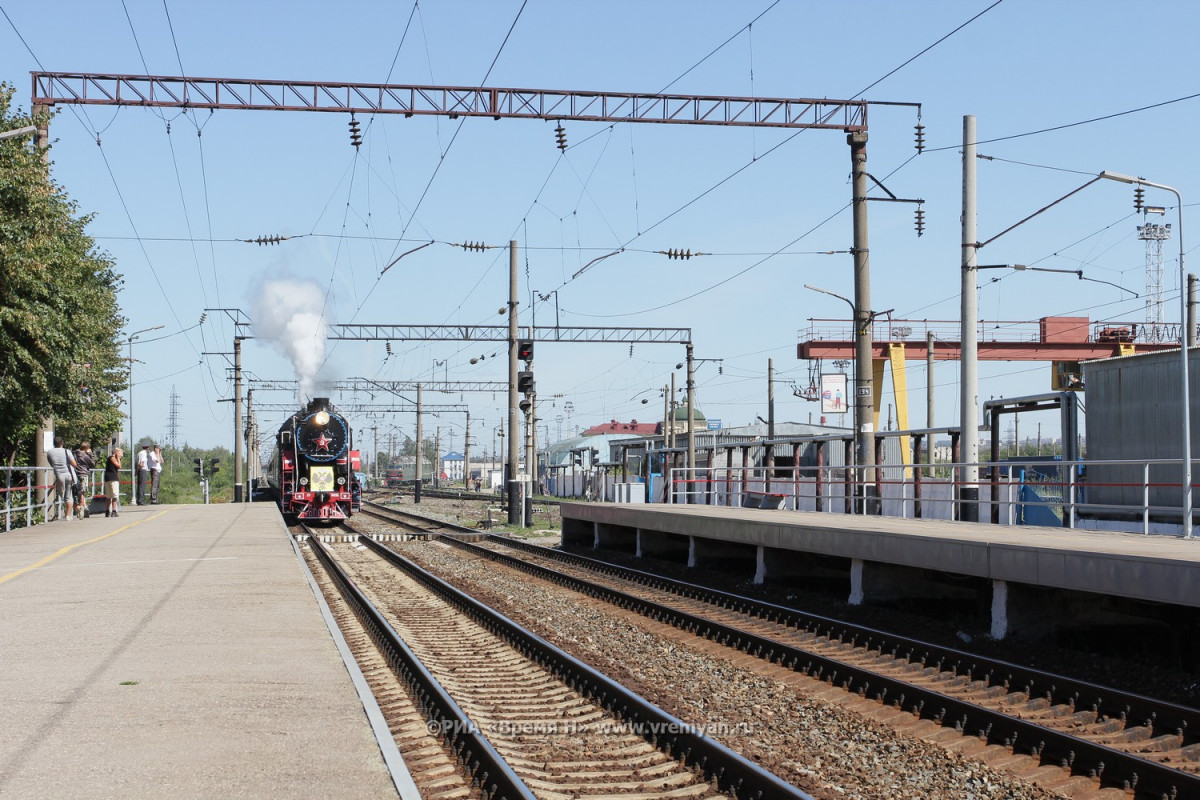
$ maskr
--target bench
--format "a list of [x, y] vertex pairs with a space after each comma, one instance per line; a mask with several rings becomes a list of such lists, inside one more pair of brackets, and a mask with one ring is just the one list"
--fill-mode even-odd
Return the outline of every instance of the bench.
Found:
[[780, 493], [772, 493], [757, 491], [745, 491], [743, 495], [741, 507], [746, 508], [777, 509], [783, 509], [787, 495]]

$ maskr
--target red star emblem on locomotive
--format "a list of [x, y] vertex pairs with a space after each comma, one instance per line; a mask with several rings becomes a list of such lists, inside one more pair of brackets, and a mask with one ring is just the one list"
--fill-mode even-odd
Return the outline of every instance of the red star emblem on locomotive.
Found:
[[319, 449], [328, 452], [329, 448], [329, 444], [334, 440], [323, 432], [314, 442], [315, 446]]

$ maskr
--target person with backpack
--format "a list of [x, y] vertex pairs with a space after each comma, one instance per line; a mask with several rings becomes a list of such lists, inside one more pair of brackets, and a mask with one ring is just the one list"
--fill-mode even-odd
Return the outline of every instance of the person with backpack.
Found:
[[79, 517], [83, 519], [90, 515], [89, 507], [91, 499], [91, 470], [95, 468], [95, 462], [90, 444], [86, 441], [81, 441], [74, 455], [76, 464], [75, 468], [77, 480], [75, 487], [75, 501]]

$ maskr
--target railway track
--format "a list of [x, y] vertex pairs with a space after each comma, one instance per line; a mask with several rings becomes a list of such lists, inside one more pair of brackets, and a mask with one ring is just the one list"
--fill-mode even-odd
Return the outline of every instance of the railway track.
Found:
[[[809, 797], [791, 786], [462, 593], [365, 536], [359, 545], [345, 542], [343, 533], [321, 533], [308, 536], [309, 548], [390, 662], [394, 663], [427, 715], [426, 732], [435, 734], [472, 773], [470, 780], [483, 786], [482, 796], [563, 798], [587, 795], [629, 794], [638, 797]], [[338, 542], [329, 547], [320, 540], [327, 538]]]
[[[476, 554], [703, 636], [825, 681], [863, 699], [973, 738], [980, 747], [999, 746], [1031, 768], [1058, 769], [1072, 776], [1072, 783], [1150, 798], [1200, 795], [1200, 712], [1132, 694], [832, 620], [757, 601], [499, 537], [488, 537], [488, 548], [451, 540]], [[517, 548], [523, 552], [519, 559], [496, 552], [495, 547]], [[597, 572], [607, 576], [607, 587], [594, 582]]]
[[[917, 719], [928, 719], [986, 744], [1001, 745], [1037, 765], [1059, 767], [1086, 781], [1149, 798], [1200, 796], [1200, 711], [1015, 665], [843, 623], [754, 600], [504, 538], [488, 536], [487, 547], [453, 540], [454, 545], [474, 554], [648, 616], [769, 661], [782, 664]], [[499, 548], [520, 550], [520, 559], [500, 552]]]

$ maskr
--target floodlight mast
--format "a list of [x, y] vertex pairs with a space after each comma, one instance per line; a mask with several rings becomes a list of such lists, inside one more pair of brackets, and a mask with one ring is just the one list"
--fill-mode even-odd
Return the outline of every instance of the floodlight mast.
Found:
[[1180, 400], [1182, 407], [1181, 425], [1182, 451], [1182, 517], [1184, 538], [1191, 539], [1193, 535], [1192, 508], [1193, 503], [1192, 482], [1190, 408], [1189, 341], [1194, 334], [1188, 330], [1188, 306], [1187, 275], [1184, 262], [1183, 202], [1180, 192], [1173, 187], [1118, 173], [1103, 171], [1098, 177], [1118, 182], [1156, 188], [1173, 193], [1177, 199], [1180, 290], [1180, 333], [1181, 375]]

